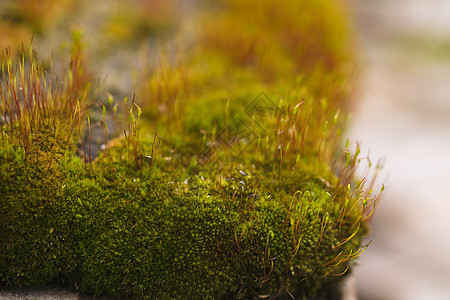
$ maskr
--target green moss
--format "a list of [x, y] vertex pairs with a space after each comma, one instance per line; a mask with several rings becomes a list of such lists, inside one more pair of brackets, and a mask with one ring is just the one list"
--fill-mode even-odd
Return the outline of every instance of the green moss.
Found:
[[[42, 173], [46, 177], [32, 180], [40, 171], [36, 165], [27, 167], [23, 159], [24, 151], [7, 148], [2, 156], [3, 160], [2, 180], [1, 193], [8, 196], [2, 200], [2, 212], [5, 217], [2, 229], [2, 260], [6, 272], [1, 274], [4, 282], [14, 285], [39, 285], [51, 282], [64, 282], [83, 292], [119, 297], [170, 298], [215, 298], [225, 297], [252, 298], [262, 294], [276, 294], [281, 287], [294, 294], [315, 295], [327, 281], [318, 279], [330, 272], [342, 272], [345, 266], [329, 267], [324, 262], [336, 263], [336, 256], [344, 257], [359, 248], [359, 238], [330, 251], [351, 234], [356, 220], [351, 216], [344, 222], [341, 216], [339, 200], [324, 192], [325, 186], [318, 180], [299, 175], [297, 189], [306, 190], [293, 198], [289, 192], [290, 184], [275, 184], [273, 189], [265, 180], [234, 170], [232, 176], [217, 186], [211, 178], [192, 176], [185, 182], [173, 182], [164, 174], [156, 175], [144, 170], [126, 174], [116, 169], [114, 176], [105, 179], [100, 172], [91, 178], [80, 160], [62, 157], [52, 163], [52, 169]], [[25, 182], [15, 183], [16, 178], [27, 178]], [[17, 163], [7, 164], [14, 156]], [[56, 180], [60, 186], [54, 188]], [[15, 186], [14, 192], [8, 189]]]
[[40, 157], [39, 162], [33, 165], [27, 165], [23, 149], [10, 147], [1, 148], [2, 181], [0, 187], [0, 191], [2, 195], [1, 207], [2, 223], [2, 244], [0, 248], [2, 276], [3, 280], [15, 284], [26, 285], [44, 284], [56, 275], [62, 267], [58, 259], [65, 257], [61, 248], [61, 242], [52, 235], [51, 228], [53, 228], [51, 215], [49, 211], [57, 198], [54, 183], [60, 181], [60, 175], [52, 158], [47, 157], [45, 153]]
[[[365, 248], [361, 244], [375, 199], [365, 191], [364, 182], [354, 177], [359, 153], [342, 160], [336, 155], [340, 142], [340, 131], [345, 121], [350, 74], [345, 67], [349, 61], [345, 24], [337, 6], [328, 1], [283, 1], [279, 3], [226, 0], [208, 8], [213, 14], [213, 18], [200, 14], [197, 22], [202, 22], [198, 43], [188, 56], [174, 63], [163, 62], [151, 72], [144, 73], [137, 97], [143, 102], [126, 101], [125, 135], [109, 142], [95, 160], [90, 153], [92, 138], [78, 142], [80, 137], [90, 136], [95, 125], [85, 114], [89, 101], [88, 86], [77, 63], [59, 92], [52, 89], [30, 98], [30, 104], [14, 100], [15, 86], [2, 91], [0, 105], [1, 120], [0, 169], [0, 237], [0, 279], [3, 284], [16, 286], [62, 284], [84, 293], [121, 298], [164, 299], [255, 299], [264, 295], [316, 299], [339, 292], [339, 286], [353, 261]], [[10, 80], [29, 76], [29, 83], [18, 82], [24, 90], [45, 79], [36, 67], [30, 76], [23, 65], [16, 68], [18, 76], [8, 72], [13, 64], [11, 57], [6, 57], [3, 76]], [[101, 124], [106, 132], [105, 108]], [[333, 160], [341, 162], [333, 169]], [[33, 67], [37, 57], [31, 56]]]
[[106, 37], [106, 41], [110, 42], [113, 45], [127, 44], [129, 46], [134, 46], [138, 45], [149, 38], [162, 37], [167, 36], [169, 32], [173, 31], [176, 24], [174, 14], [174, 4], [169, 1], [153, 1], [156, 3], [147, 3], [143, 0], [132, 5], [119, 5], [109, 18], [105, 23], [102, 32]]

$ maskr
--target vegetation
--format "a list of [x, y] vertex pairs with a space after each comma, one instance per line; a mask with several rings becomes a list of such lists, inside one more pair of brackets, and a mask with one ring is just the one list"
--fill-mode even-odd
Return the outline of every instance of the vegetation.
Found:
[[[39, 286], [56, 283], [84, 293], [121, 298], [166, 299], [224, 299], [289, 298], [326, 299], [339, 294], [340, 284], [358, 256], [368, 247], [361, 244], [377, 199], [373, 184], [354, 175], [360, 160], [358, 151], [341, 150], [341, 133], [349, 112], [352, 69], [352, 56], [345, 17], [337, 3], [325, 0], [307, 1], [282, 1], [222, 0], [211, 3], [200, 3], [190, 22], [197, 26], [195, 43], [186, 42], [171, 54], [164, 41], [156, 63], [150, 62], [138, 73], [134, 95], [119, 101], [110, 93], [100, 91], [87, 67], [85, 49], [78, 33], [74, 35], [70, 62], [65, 70], [51, 62], [40, 62], [34, 49], [15, 52], [6, 47], [1, 58], [0, 121], [0, 281], [7, 286]], [[169, 20], [144, 20], [140, 10], [130, 26], [140, 28], [139, 39], [167, 32]], [[132, 43], [129, 29], [122, 27], [120, 16], [106, 26], [111, 44]]]

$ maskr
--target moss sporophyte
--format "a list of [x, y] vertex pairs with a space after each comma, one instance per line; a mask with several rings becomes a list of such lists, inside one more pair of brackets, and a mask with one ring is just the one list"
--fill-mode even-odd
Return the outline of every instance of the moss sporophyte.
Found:
[[[336, 2], [323, 0], [311, 1], [285, 0], [281, 1], [221, 0], [213, 4], [197, 8], [187, 23], [196, 24], [195, 43], [189, 42], [190, 51], [170, 48], [162, 38], [157, 63], [152, 62], [136, 72], [135, 95], [123, 98], [113, 91], [101, 91], [92, 76], [96, 64], [87, 64], [89, 44], [83, 44], [79, 34], [74, 34], [72, 51], [67, 68], [54, 62], [39, 62], [36, 50], [3, 50], [1, 59], [0, 116], [0, 281], [7, 286], [29, 286], [60, 285], [100, 297], [156, 299], [325, 299], [340, 293], [340, 286], [355, 260], [369, 246], [362, 243], [378, 198], [374, 180], [357, 177], [360, 149], [341, 151], [341, 132], [349, 112], [352, 74], [351, 45], [344, 13]], [[116, 34], [113, 44], [131, 40], [129, 35]], [[145, 0], [135, 5], [149, 5]]]

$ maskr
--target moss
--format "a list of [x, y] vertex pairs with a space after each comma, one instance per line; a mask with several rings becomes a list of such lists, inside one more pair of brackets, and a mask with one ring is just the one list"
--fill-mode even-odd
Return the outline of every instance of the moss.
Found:
[[[355, 174], [359, 154], [338, 157], [341, 127], [345, 122], [350, 73], [345, 67], [349, 61], [345, 22], [336, 5], [328, 1], [283, 1], [279, 3], [225, 0], [208, 7], [213, 16], [195, 15], [200, 25], [198, 46], [180, 60], [163, 62], [142, 74], [137, 100], [125, 101], [124, 136], [109, 142], [95, 160], [91, 153], [93, 120], [86, 113], [90, 105], [88, 76], [82, 76], [83, 51], [78, 51], [61, 89], [50, 88], [21, 102], [14, 93], [55, 79], [45, 78], [31, 54], [31, 73], [20, 62], [14, 70], [11, 55], [5, 58], [3, 77], [8, 80], [0, 95], [1, 130], [0, 159], [0, 212], [4, 217], [0, 221], [0, 279], [3, 284], [16, 286], [58, 284], [89, 294], [122, 298], [163, 299], [254, 299], [261, 297], [321, 299], [339, 293], [339, 286], [355, 258], [366, 249], [361, 244], [376, 197], [370, 196], [362, 180], [358, 181]], [[107, 140], [106, 107], [100, 123]], [[16, 79], [20, 87], [9, 84]], [[333, 160], [340, 162], [333, 168]]]
[[[3, 10], [0, 16], [0, 20], [6, 23], [18, 24], [14, 27], [25, 27], [30, 35], [25, 38], [31, 38], [31, 33], [39, 34], [42, 35], [58, 22], [65, 13], [72, 8], [74, 1], [70, 0], [57, 1], [51, 0], [44, 0], [37, 3], [32, 0], [10, 1], [6, 0], [4, 4]], [[42, 15], [48, 16], [42, 19]]]
[[[284, 1], [280, 3], [275, 3], [271, 1], [258, 1], [257, 5], [253, 0], [238, 1], [227, 0], [216, 2], [217, 9], [211, 15], [211, 8], [204, 17], [207, 25], [202, 33], [203, 46], [223, 55], [231, 62], [244, 67], [254, 68], [263, 80], [274, 81], [294, 75], [314, 73], [318, 68], [323, 68], [327, 75], [339, 73], [343, 74], [342, 65], [349, 61], [349, 36], [342, 8], [343, 2], [336, 4], [329, 1]], [[324, 84], [325, 89], [331, 87]], [[233, 32], [232, 36], [226, 32]]]
[[37, 164], [29, 165], [25, 161], [23, 149], [9, 147], [1, 149], [2, 181], [0, 188], [2, 196], [1, 206], [2, 222], [2, 235], [1, 258], [2, 280], [21, 285], [29, 285], [44, 284], [59, 273], [62, 267], [59, 259], [65, 257], [61, 241], [52, 234], [53, 225], [50, 210], [57, 198], [54, 183], [60, 181], [61, 176], [57, 169], [53, 158], [43, 153]]
[[[263, 179], [236, 170], [218, 186], [214, 184], [215, 180], [193, 175], [185, 182], [173, 181], [164, 174], [156, 175], [144, 170], [126, 173], [116, 169], [114, 175], [106, 178], [98, 171], [93, 178], [85, 169], [82, 161], [68, 157], [59, 157], [59, 161], [53, 161], [51, 169], [41, 173], [37, 165], [26, 167], [23, 150], [4, 150], [2, 166], [10, 168], [2, 171], [2, 193], [8, 196], [2, 200], [2, 213], [6, 216], [2, 227], [3, 245], [2, 261], [5, 265], [2, 281], [15, 285], [40, 285], [52, 282], [65, 282], [80, 291], [103, 296], [156, 298], [217, 298], [224, 297], [253, 298], [263, 294], [275, 294], [279, 292], [314, 296], [327, 281], [319, 280], [325, 273], [343, 271], [344, 266], [330, 267], [323, 262], [335, 262], [339, 255], [343, 260], [350, 250], [332, 249], [353, 233], [355, 220], [351, 217], [343, 222], [338, 199], [331, 199], [331, 195], [323, 192], [326, 188], [321, 181], [300, 176], [298, 181], [303, 182], [297, 189], [307, 190], [292, 199], [288, 186], [275, 184], [273, 188]], [[357, 249], [359, 244], [358, 239], [346, 244], [347, 249]], [[14, 157], [19, 164], [5, 164]], [[15, 183], [16, 178], [28, 178], [25, 182]], [[45, 178], [34, 178], [37, 173], [44, 174]], [[60, 185], [56, 190], [54, 184], [57, 180]], [[324, 223], [326, 211], [328, 221]], [[14, 192], [8, 189], [15, 186]]]
[[173, 31], [176, 25], [175, 7], [176, 1], [159, 1], [136, 1], [131, 5], [127, 5], [119, 4], [107, 19], [102, 29], [102, 33], [106, 35], [106, 40], [112, 45], [119, 45], [124, 43], [128, 46], [136, 46], [147, 39], [159, 37], [160, 38], [167, 37], [169, 32]]
[[[54, 191], [54, 184], [47, 188], [27, 182], [26, 190], [12, 193], [5, 189], [13, 185], [7, 182], [2, 188], [3, 193], [10, 196], [1, 203], [16, 203], [18, 212], [11, 206], [3, 206], [3, 212], [20, 219], [20, 227], [12, 231], [3, 229], [8, 252], [3, 254], [2, 261], [8, 265], [8, 272], [1, 277], [9, 284], [43, 284], [54, 281], [67, 281], [80, 291], [103, 295], [126, 297], [133, 296], [167, 298], [217, 298], [235, 293], [254, 297], [262, 293], [276, 293], [280, 287], [300, 290], [311, 295], [323, 286], [318, 282], [319, 275], [330, 271], [320, 265], [325, 261], [332, 261], [339, 251], [328, 251], [350, 234], [344, 223], [339, 233], [336, 228], [324, 234], [319, 245], [323, 209], [322, 196], [315, 199], [309, 211], [291, 211], [293, 219], [287, 219], [288, 212], [287, 199], [278, 199], [263, 191], [256, 196], [251, 180], [244, 183], [239, 176], [218, 188], [211, 188], [211, 183], [199, 177], [191, 177], [188, 183], [168, 182], [166, 178], [143, 177], [133, 178], [117, 172], [114, 182], [99, 178], [88, 178], [81, 161], [75, 161], [74, 171], [68, 173], [59, 191]], [[302, 240], [296, 256], [292, 254], [295, 249], [293, 235], [296, 214], [301, 214]], [[329, 227], [336, 222], [339, 216], [330, 214]], [[310, 197], [304, 196], [299, 206], [305, 206]], [[320, 193], [322, 189], [316, 187], [312, 192]], [[311, 275], [315, 286], [309, 286]], [[303, 278], [307, 279], [304, 284], [297, 281]], [[6, 219], [9, 226], [16, 222]], [[28, 215], [27, 222], [21, 219]], [[359, 247], [357, 242], [351, 248]], [[17, 253], [13, 258], [9, 253]]]

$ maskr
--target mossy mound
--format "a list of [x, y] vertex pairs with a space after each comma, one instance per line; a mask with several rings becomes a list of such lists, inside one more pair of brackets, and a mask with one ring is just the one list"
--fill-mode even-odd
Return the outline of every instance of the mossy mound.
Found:
[[[9, 285], [27, 286], [59, 282], [82, 292], [126, 298], [181, 299], [256, 298], [261, 295], [305, 295], [316, 298], [331, 283], [342, 280], [326, 275], [343, 273], [349, 265], [349, 261], [359, 251], [361, 231], [360, 207], [353, 201], [341, 202], [347, 198], [329, 194], [326, 185], [317, 178], [296, 172], [294, 183], [284, 182], [271, 185], [270, 180], [232, 169], [222, 181], [204, 176], [191, 176], [184, 182], [166, 173], [149, 169], [130, 172], [116, 169], [89, 175], [80, 160], [62, 156], [43, 171], [38, 164], [25, 163], [23, 149], [2, 148], [2, 183], [0, 187], [3, 196], [1, 204], [2, 221], [1, 274], [2, 280]], [[289, 189], [298, 190], [293, 194], [289, 193]]]
[[[274, 6], [270, 1], [245, 1], [223, 0], [205, 8], [215, 17], [198, 14], [198, 44], [183, 59], [162, 63], [141, 77], [137, 99], [125, 100], [126, 111], [124, 136], [108, 142], [107, 109], [95, 124], [89, 110], [93, 98], [80, 49], [75, 48], [75, 56], [59, 87], [54, 78], [48, 78], [32, 50], [28, 68], [23, 57], [15, 60], [8, 50], [3, 60], [0, 111], [0, 216], [0, 279], [3, 284], [17, 286], [63, 285], [84, 293], [120, 298], [165, 299], [227, 299], [290, 298], [325, 299], [339, 294], [339, 287], [353, 260], [367, 248], [361, 244], [376, 198], [354, 174], [360, 153], [341, 158], [339, 151], [341, 129], [346, 119], [350, 76], [347, 31], [337, 5], [330, 1], [281, 1]], [[103, 130], [104, 149], [96, 159], [91, 153], [95, 125]], [[114, 108], [113, 117], [119, 119]]]

